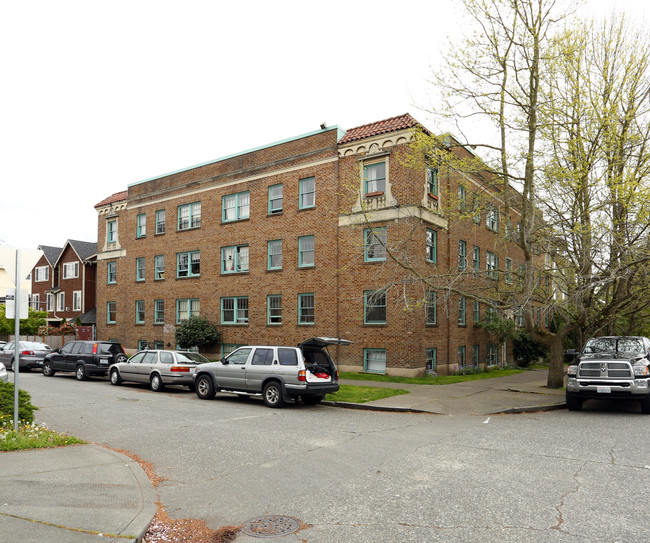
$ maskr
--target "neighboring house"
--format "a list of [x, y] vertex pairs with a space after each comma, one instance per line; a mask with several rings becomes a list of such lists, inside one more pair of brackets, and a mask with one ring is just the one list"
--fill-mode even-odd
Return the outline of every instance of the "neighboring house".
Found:
[[[495, 310], [478, 301], [439, 290], [424, 291], [421, 284], [399, 285], [404, 274], [386, 254], [386, 246], [396, 246], [422, 276], [468, 269], [489, 288], [509, 282], [509, 271], [524, 261], [520, 249], [496, 233], [519, 221], [514, 205], [506, 219], [499, 188], [481, 177], [453, 171], [438, 180], [438, 171], [423, 165], [415, 169], [404, 162], [418, 122], [408, 114], [345, 131], [331, 127], [134, 184], [98, 203], [97, 306], [98, 338], [119, 340], [126, 348], [175, 345], [175, 327], [191, 315], [204, 315], [222, 331], [222, 355], [243, 344], [296, 344], [312, 336], [344, 337], [355, 343], [335, 353], [340, 369], [409, 375], [423, 374], [426, 368], [444, 373], [459, 366], [495, 364], [507, 355], [477, 322]], [[471, 213], [448, 214], [449, 209], [480, 193], [482, 203]], [[471, 151], [457, 147], [449, 152], [471, 155]], [[400, 288], [381, 292], [390, 283]]]
[[43, 255], [32, 270], [32, 293], [31, 304], [33, 308], [37, 308], [48, 312], [47, 320], [52, 323], [59, 323], [62, 319], [75, 320], [87, 313], [94, 317], [96, 289], [96, 263], [97, 243], [74, 240], [68, 240], [62, 248], [43, 246], [38, 247], [43, 251]]

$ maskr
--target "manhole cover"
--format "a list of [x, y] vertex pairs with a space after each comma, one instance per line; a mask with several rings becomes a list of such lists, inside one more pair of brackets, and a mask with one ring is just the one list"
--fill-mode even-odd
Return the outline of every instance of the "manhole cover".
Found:
[[271, 516], [258, 517], [247, 521], [243, 525], [242, 530], [245, 534], [254, 537], [278, 537], [296, 532], [300, 527], [300, 522], [295, 518], [284, 516], [271, 515]]

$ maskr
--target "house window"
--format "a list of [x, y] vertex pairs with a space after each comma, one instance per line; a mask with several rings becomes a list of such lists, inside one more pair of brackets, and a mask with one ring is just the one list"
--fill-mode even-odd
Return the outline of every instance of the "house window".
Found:
[[474, 300], [473, 303], [473, 317], [474, 323], [478, 323], [480, 320], [480, 303], [478, 300]]
[[146, 236], [146, 214], [138, 214], [136, 220], [136, 237], [141, 238]]
[[474, 223], [479, 224], [480, 224], [480, 217], [481, 215], [479, 201], [478, 195], [474, 194], [472, 200], [472, 216]]
[[35, 271], [34, 278], [35, 282], [41, 282], [48, 281], [49, 279], [49, 266], [41, 266], [36, 268], [35, 267]]
[[458, 347], [458, 363], [459, 367], [461, 367], [465, 366], [466, 362], [466, 348], [464, 345]]
[[477, 368], [480, 362], [480, 345], [473, 345], [472, 350], [472, 355], [473, 365]]
[[153, 344], [153, 348], [157, 350], [161, 350], [164, 349], [164, 341], [156, 340], [155, 340]]
[[311, 178], [301, 179], [299, 185], [299, 209], [303, 209], [313, 207], [315, 206], [315, 177], [309, 177]]
[[63, 263], [63, 279], [79, 278], [79, 262], [77, 261], [75, 262]]
[[375, 261], [384, 261], [386, 258], [386, 239], [387, 241], [386, 227], [378, 227], [376, 228], [364, 229], [364, 261], [368, 262]]
[[458, 245], [458, 269], [463, 271], [466, 267], [467, 260], [466, 257], [466, 242], [463, 240], [459, 240]]
[[82, 292], [79, 290], [77, 291], [73, 291], [73, 311], [81, 311], [81, 296]]
[[111, 301], [107, 302], [107, 322], [108, 324], [112, 324], [116, 323], [116, 302], [114, 301]]
[[498, 345], [494, 344], [487, 344], [487, 365], [498, 365]]
[[229, 195], [222, 197], [222, 222], [227, 222], [249, 218], [250, 212], [250, 193], [248, 191]]
[[201, 227], [201, 202], [196, 202], [178, 206], [178, 223], [177, 227], [178, 231]]
[[437, 233], [435, 230], [427, 229], [426, 232], [426, 258], [428, 262], [437, 263]]
[[166, 209], [157, 210], [155, 214], [156, 228], [155, 233], [156, 235], [165, 234], [166, 226]]
[[32, 295], [31, 300], [31, 305], [32, 309], [36, 311], [40, 311], [40, 294], [37, 294], [37, 293]]
[[117, 283], [117, 262], [113, 261], [106, 264], [106, 275], [107, 283], [110, 285]]
[[314, 266], [315, 258], [315, 240], [313, 235], [309, 236], [303, 236], [298, 238], [299, 244], [299, 267], [310, 267]]
[[506, 258], [505, 261], [505, 281], [508, 285], [513, 283], [512, 266], [512, 259], [510, 258]]
[[493, 322], [497, 319], [498, 315], [497, 309], [492, 305], [488, 305], [487, 307], [486, 314], [486, 320], [489, 322]]
[[364, 371], [376, 373], [386, 373], [386, 349], [364, 349]]
[[154, 280], [164, 280], [165, 268], [165, 255], [156, 255], [154, 258]]
[[200, 309], [200, 299], [176, 299], [176, 324], [179, 324], [185, 320], [193, 316], [198, 316]]
[[275, 240], [267, 242], [267, 246], [268, 253], [267, 268], [269, 270], [275, 270], [282, 269], [282, 240]]
[[480, 271], [480, 249], [478, 246], [474, 246], [473, 249], [473, 268], [476, 272]]
[[135, 320], [136, 324], [143, 324], [145, 320], [145, 300], [137, 300], [135, 303]]
[[177, 278], [195, 277], [200, 276], [200, 251], [189, 251], [187, 252], [177, 253]]
[[224, 298], [221, 298], [221, 320], [222, 324], [248, 324], [248, 306], [249, 308], [248, 297], [228, 297]]
[[495, 206], [491, 205], [488, 208], [486, 215], [486, 227], [490, 230], [494, 232], [498, 232], [498, 210]]
[[118, 220], [115, 219], [107, 221], [107, 243], [113, 243], [117, 241], [117, 221]]
[[466, 188], [464, 185], [460, 184], [458, 186], [458, 210], [460, 211], [464, 211], [466, 207]]
[[384, 193], [386, 189], [386, 166], [384, 161], [372, 164], [364, 165], [364, 188], [366, 196], [378, 193]]
[[277, 184], [269, 187], [268, 192], [268, 213], [271, 214], [281, 213], [283, 210], [283, 184]]
[[498, 279], [498, 255], [487, 250], [486, 259], [486, 264], [487, 276], [492, 279]]
[[386, 291], [364, 291], [364, 324], [386, 324]]
[[57, 304], [57, 311], [66, 311], [65, 304], [65, 292], [60, 292], [56, 294]]
[[154, 324], [164, 324], [164, 300], [154, 300]]
[[429, 196], [438, 197], [438, 170], [435, 168], [427, 168], [427, 192]]
[[298, 294], [298, 324], [315, 324], [315, 298], [313, 293]]
[[460, 295], [458, 306], [458, 325], [462, 326], [466, 325], [466, 298]]
[[282, 324], [282, 295], [268, 295], [267, 298], [267, 324]]
[[145, 274], [145, 258], [143, 257], [140, 257], [136, 258], [136, 281], [144, 281], [146, 277]]
[[435, 372], [437, 369], [437, 348], [426, 348], [426, 370], [428, 371]]
[[221, 251], [222, 263], [222, 273], [235, 273], [248, 272], [249, 268], [249, 247], [246, 245], [237, 246], [223, 247]]
[[137, 346], [138, 351], [140, 351], [145, 350], [149, 348], [149, 342], [146, 340], [141, 339], [139, 340], [138, 341], [138, 348]]
[[426, 324], [433, 325], [437, 325], [437, 292], [433, 291], [428, 291], [426, 296], [425, 309], [425, 320]]
[[54, 295], [52, 294], [47, 294], [46, 297], [46, 311], [50, 312], [54, 311]]

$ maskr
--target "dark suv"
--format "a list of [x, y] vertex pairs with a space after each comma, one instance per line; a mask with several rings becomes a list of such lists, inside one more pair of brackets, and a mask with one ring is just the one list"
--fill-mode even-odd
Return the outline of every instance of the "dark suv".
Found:
[[57, 372], [74, 372], [77, 380], [84, 380], [89, 376], [99, 375], [104, 377], [107, 373], [110, 365], [120, 362], [125, 362], [127, 357], [120, 343], [104, 341], [71, 341], [59, 349], [54, 350], [46, 356], [43, 362], [43, 375], [47, 377], [53, 376]]

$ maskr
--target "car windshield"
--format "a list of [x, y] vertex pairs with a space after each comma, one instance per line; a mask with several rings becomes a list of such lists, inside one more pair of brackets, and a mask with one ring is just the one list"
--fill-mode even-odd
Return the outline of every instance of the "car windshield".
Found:
[[585, 346], [584, 353], [613, 353], [636, 354], [643, 354], [644, 351], [642, 342], [638, 339], [634, 338], [624, 338], [606, 337], [604, 338], [593, 338], [589, 340]]
[[199, 364], [210, 362], [206, 358], [198, 353], [190, 352], [177, 352], [177, 359], [178, 363]]

